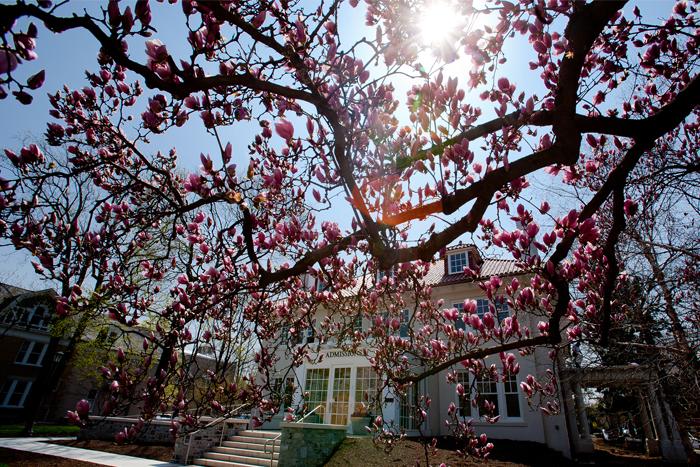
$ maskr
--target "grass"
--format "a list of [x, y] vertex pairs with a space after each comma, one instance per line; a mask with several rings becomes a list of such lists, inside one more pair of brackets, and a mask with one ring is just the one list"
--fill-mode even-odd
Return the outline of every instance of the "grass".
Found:
[[[33, 429], [33, 435], [38, 437], [45, 436], [76, 436], [80, 430], [78, 426], [68, 425], [36, 424]], [[25, 425], [17, 424], [11, 425], [0, 425], [0, 437], [21, 437]]]

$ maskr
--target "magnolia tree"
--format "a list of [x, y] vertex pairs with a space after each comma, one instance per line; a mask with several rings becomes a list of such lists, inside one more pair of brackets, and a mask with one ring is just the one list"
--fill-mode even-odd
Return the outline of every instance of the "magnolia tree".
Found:
[[[55, 168], [36, 145], [5, 150], [12, 170], [3, 171], [0, 233], [39, 258], [38, 273], [73, 280], [60, 253], [69, 238], [114, 305], [107, 309], [113, 319], [133, 327], [155, 315], [161, 322], [143, 345], [161, 349], [161, 357], [141, 396], [146, 420], [158, 410], [187, 411], [193, 403], [184, 391], [172, 395], [163, 389], [179, 372], [177, 353], [200, 338], [226, 342], [239, 329], [262, 344], [254, 357], [258, 374], [269, 373], [284, 346], [296, 366], [314, 354], [311, 345], [290, 345], [306, 327], [315, 326], [320, 342], [332, 339], [361, 354], [363, 341], [374, 340], [373, 366], [398, 393], [425, 378], [459, 364], [480, 375], [496, 379], [519, 372], [518, 355], [585, 336], [605, 344], [609, 339], [613, 297], [622, 271], [614, 248], [639, 202], [627, 186], [634, 168], [653, 165], [657, 158], [697, 160], [697, 9], [691, 2], [670, 3], [664, 19], [644, 15], [643, 8], [617, 1], [495, 1], [473, 2], [391, 1], [308, 2], [288, 1], [171, 2], [153, 6], [146, 0], [127, 5], [114, 0], [90, 13], [47, 1], [0, 5], [2, 94], [29, 105], [45, 74], [24, 75], [24, 62], [36, 59], [35, 45], [47, 30], [57, 33], [78, 29], [100, 44], [98, 59], [84, 84], [51, 91], [47, 143], [67, 148], [67, 165]], [[499, 322], [494, 307], [480, 319], [473, 301], [465, 302], [463, 319], [473, 328], [469, 333], [455, 327], [459, 312], [434, 301], [422, 277], [439, 250], [466, 234], [532, 273], [524, 282], [493, 277], [479, 283], [489, 298], [506, 297], [513, 315]], [[88, 177], [97, 193], [92, 224], [59, 222], [31, 196], [46, 180]], [[252, 403], [265, 410], [276, 407], [265, 391], [268, 378], [248, 378], [244, 389], [225, 386], [223, 372], [211, 371], [211, 405], [224, 413], [228, 402]], [[216, 149], [202, 154], [200, 170], [184, 171], [175, 148], [155, 144], [179, 127], [198, 128], [203, 124]], [[533, 179], [580, 186], [580, 202], [562, 214], [550, 209], [551, 199], [529, 186]], [[470, 454], [487, 455], [491, 448], [452, 407], [445, 415]], [[177, 8], [186, 48], [160, 41], [156, 15], [172, 15]], [[105, 372], [117, 399], [129, 391], [134, 367], [116, 359]], [[555, 379], [528, 374], [521, 387], [529, 398], [556, 394]], [[67, 288], [58, 304], [61, 314], [81, 313], [81, 296]], [[395, 336], [401, 308], [413, 307], [406, 338]], [[224, 127], [254, 128], [246, 140], [227, 141]], [[541, 322], [534, 330], [521, 323], [524, 313], [540, 314]], [[418, 422], [431, 407], [428, 395], [416, 401]], [[195, 425], [197, 417], [174, 420], [174, 431]], [[358, 315], [373, 323], [368, 330], [352, 328]], [[333, 311], [321, 322], [313, 323], [318, 307]], [[380, 437], [391, 438], [382, 419], [374, 423]], [[496, 354], [503, 365], [485, 366], [484, 358]], [[597, 224], [601, 212], [612, 213], [604, 230]], [[303, 287], [310, 276], [326, 285], [320, 288]], [[213, 325], [207, 336], [196, 334], [205, 320]], [[241, 309], [242, 322], [226, 318], [232, 309]], [[531, 58], [529, 64], [511, 63], [514, 56]], [[469, 390], [457, 384], [455, 390], [469, 398]], [[394, 271], [376, 282], [377, 272]], [[347, 211], [346, 222], [332, 214]], [[464, 270], [478, 279], [480, 270]], [[283, 328], [291, 339], [279, 339]]]

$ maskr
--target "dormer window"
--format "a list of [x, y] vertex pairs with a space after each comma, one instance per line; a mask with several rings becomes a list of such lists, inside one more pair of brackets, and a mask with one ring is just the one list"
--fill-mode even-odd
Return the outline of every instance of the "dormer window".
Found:
[[468, 255], [466, 251], [454, 253], [448, 255], [448, 274], [458, 274], [463, 272], [464, 268], [469, 265]]
[[37, 328], [41, 330], [47, 330], [48, 326], [49, 314], [47, 309], [43, 306], [36, 306], [31, 314], [29, 321], [29, 325]]

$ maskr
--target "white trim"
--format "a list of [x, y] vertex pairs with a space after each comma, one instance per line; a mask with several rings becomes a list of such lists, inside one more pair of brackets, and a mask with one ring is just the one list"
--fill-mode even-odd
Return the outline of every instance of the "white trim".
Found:
[[[29, 380], [22, 379], [13, 378], [7, 380], [12, 382], [4, 400], [0, 404], [1, 408], [24, 408], [24, 403], [33, 384], [33, 381]], [[9, 400], [14, 393], [18, 383], [18, 382], [26, 380], [27, 384], [21, 397], [17, 405], [8, 405]]]
[[[448, 270], [448, 275], [457, 274], [462, 273], [464, 268], [465, 267], [469, 267], [469, 256], [467, 251], [459, 251], [461, 252], [448, 253], [446, 260], [447, 260]], [[461, 270], [453, 270], [451, 258], [458, 255], [464, 255], [466, 261], [464, 266]]]
[[7, 405], [8, 400], [14, 392], [15, 389], [18, 382], [18, 380], [17, 379], [13, 379], [9, 380], [8, 378], [8, 381], [12, 381], [4, 400], [0, 403], [0, 407], [15, 407]]
[[[303, 367], [303, 380], [301, 383], [302, 393], [307, 391], [306, 386], [308, 374], [309, 370], [322, 370], [326, 369], [329, 371], [328, 378], [328, 385], [325, 400], [318, 402], [324, 404], [323, 412], [318, 412], [325, 424], [330, 423], [332, 414], [331, 409], [333, 402], [333, 389], [335, 381], [335, 373], [336, 369], [346, 368], [350, 370], [350, 378], [347, 413], [347, 421], [346, 425], [350, 426], [352, 415], [358, 402], [356, 398], [357, 380], [358, 368], [369, 368], [373, 371], [372, 366], [366, 358], [351, 357], [354, 361], [350, 361], [344, 358], [339, 362], [332, 362], [329, 365], [325, 359], [321, 364]], [[380, 401], [383, 407], [386, 406], [382, 397]], [[382, 384], [381, 379], [377, 376], [379, 379], [377, 384]], [[309, 410], [314, 407], [308, 407]]]
[[[48, 348], [48, 343], [27, 339], [22, 344], [23, 346], [25, 342], [28, 342], [29, 344], [21, 359], [20, 358], [20, 352], [22, 351], [22, 347], [20, 347], [20, 350], [17, 355], [14, 363], [19, 365], [39, 367], [43, 366], [42, 362]], [[36, 363], [28, 363], [29, 358], [33, 351], [36, 345], [43, 345], [42, 349]]]
[[[8, 309], [8, 310], [3, 316], [1, 324], [14, 327], [15, 326], [44, 332], [48, 331], [48, 320], [50, 320], [50, 311], [47, 305], [40, 303], [32, 307], [26, 307], [14, 305]], [[42, 308], [44, 312], [41, 325], [31, 324], [33, 318], [36, 313], [38, 308]], [[26, 319], [20, 319], [26, 314]]]
[[[486, 422], [482, 422], [478, 407], [474, 407], [470, 400], [473, 398], [473, 393], [468, 393], [469, 409], [468, 416], [472, 418], [475, 424], [478, 422], [487, 425], [495, 426], [506, 425], [515, 425], [522, 424], [527, 425], [524, 418], [523, 401], [519, 390], [510, 394], [516, 394], [518, 399], [518, 407], [520, 415], [517, 417], [509, 417], [507, 413], [507, 406], [506, 399], [505, 384], [500, 378], [496, 383], [496, 394], [498, 402], [498, 414], [500, 417], [495, 425]], [[465, 390], [470, 392], [474, 381], [474, 375], [464, 369], [457, 372], [468, 375]], [[460, 414], [460, 403], [459, 398], [455, 390], [454, 402], [457, 408], [457, 413]], [[519, 384], [518, 376], [514, 375], [516, 382], [516, 389]]]
[[24, 407], [24, 403], [30, 391], [33, 384], [33, 381], [28, 381], [28, 382], [23, 395], [19, 403], [19, 407]]
[[[47, 320], [50, 319], [50, 312], [49, 308], [45, 305], [40, 303], [34, 306], [31, 310], [31, 314], [28, 316], [27, 325], [31, 328], [37, 329], [43, 331], [48, 331], [48, 324]], [[42, 325], [32, 325], [30, 324], [35, 314], [36, 314], [37, 308], [42, 308], [44, 312], [42, 322], [41, 320]]]

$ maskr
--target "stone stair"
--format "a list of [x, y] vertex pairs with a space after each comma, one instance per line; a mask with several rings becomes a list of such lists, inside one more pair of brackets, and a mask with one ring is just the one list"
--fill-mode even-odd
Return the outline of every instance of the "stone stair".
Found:
[[[279, 436], [280, 432], [269, 431], [243, 430], [238, 435], [230, 437], [219, 446], [214, 447], [201, 458], [194, 459], [193, 465], [200, 466], [223, 467], [248, 467], [261, 466], [276, 467], [278, 463], [280, 440], [271, 441]], [[263, 450], [267, 441], [267, 453]]]

